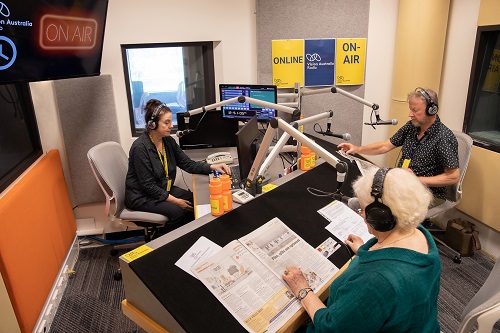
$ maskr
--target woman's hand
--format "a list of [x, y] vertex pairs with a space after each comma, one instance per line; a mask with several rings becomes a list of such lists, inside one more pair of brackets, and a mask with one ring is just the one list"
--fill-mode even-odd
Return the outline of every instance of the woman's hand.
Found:
[[189, 211], [193, 211], [193, 206], [191, 202], [187, 200], [177, 198], [172, 195], [169, 195], [166, 201], [170, 202], [180, 207], [184, 210]]
[[210, 167], [211, 170], [215, 170], [219, 172], [228, 174], [229, 176], [231, 173], [231, 171], [229, 167], [224, 163], [219, 163], [221, 164], [211, 164]]
[[345, 241], [346, 244], [351, 248], [354, 253], [358, 253], [357, 252], [360, 246], [364, 244], [364, 241], [358, 236], [352, 234], [351, 233]]
[[282, 277], [289, 286], [294, 295], [297, 296], [298, 293], [301, 289], [310, 287], [305, 277], [300, 269], [294, 266], [287, 266], [286, 269], [282, 275]]

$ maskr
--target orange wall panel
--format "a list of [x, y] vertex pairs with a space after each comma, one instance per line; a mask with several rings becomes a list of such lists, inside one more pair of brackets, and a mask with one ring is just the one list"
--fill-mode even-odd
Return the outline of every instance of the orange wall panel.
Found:
[[63, 173], [59, 152], [55, 150], [51, 150], [36, 163], [14, 186], [10, 188], [0, 200], [0, 270], [15, 313], [22, 332], [32, 332], [47, 297], [73, 241], [76, 233], [76, 223], [73, 213]]

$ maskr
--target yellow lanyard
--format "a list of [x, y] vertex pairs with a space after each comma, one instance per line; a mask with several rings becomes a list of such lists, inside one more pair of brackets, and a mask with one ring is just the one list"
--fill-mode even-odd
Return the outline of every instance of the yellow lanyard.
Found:
[[[160, 152], [157, 148], [157, 152], [161, 162], [164, 167], [165, 172], [167, 179], [168, 177], [168, 166], [166, 152], [165, 147], [162, 140], [162, 152]], [[154, 140], [150, 133], [149, 136], [152, 142], [155, 146], [156, 147], [155, 141]]]

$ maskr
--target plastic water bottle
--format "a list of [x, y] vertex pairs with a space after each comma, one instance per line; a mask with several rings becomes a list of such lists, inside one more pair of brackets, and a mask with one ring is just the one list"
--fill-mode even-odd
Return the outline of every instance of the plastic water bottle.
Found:
[[231, 181], [230, 176], [226, 174], [222, 174], [219, 178], [221, 180], [222, 190], [223, 203], [224, 211], [225, 212], [232, 210], [232, 194], [230, 189], [231, 187]]
[[222, 184], [220, 179], [215, 177], [210, 180], [209, 188], [210, 196], [211, 215], [215, 216], [219, 216], [223, 214], [224, 212], [224, 206], [222, 192]]

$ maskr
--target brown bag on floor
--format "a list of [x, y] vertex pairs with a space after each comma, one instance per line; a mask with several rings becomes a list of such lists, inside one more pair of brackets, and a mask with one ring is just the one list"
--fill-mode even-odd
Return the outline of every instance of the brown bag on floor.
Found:
[[481, 249], [480, 240], [479, 242], [478, 232], [475, 228], [474, 224], [468, 221], [464, 220], [460, 218], [456, 218], [448, 221], [445, 233], [445, 240], [446, 244], [461, 254], [461, 256], [471, 256], [477, 248], [478, 251]]

